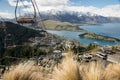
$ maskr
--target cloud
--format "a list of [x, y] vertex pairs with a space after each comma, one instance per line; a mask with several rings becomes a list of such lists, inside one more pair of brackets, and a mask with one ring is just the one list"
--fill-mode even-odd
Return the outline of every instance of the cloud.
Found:
[[[46, 11], [50, 10], [61, 11], [73, 11], [82, 12], [84, 13], [89, 12], [95, 14], [104, 16], [109, 17], [120, 17], [120, 6], [119, 4], [113, 5], [109, 5], [102, 8], [98, 8], [93, 6], [72, 6], [72, 2], [69, 0], [35, 0], [38, 6], [40, 11]], [[23, 2], [23, 3], [28, 6], [29, 6], [26, 10], [26, 8], [22, 10], [25, 12], [28, 10], [30, 11], [28, 12], [32, 12], [34, 11], [32, 6], [30, 2], [26, 1]], [[16, 4], [15, 0], [8, 0], [11, 6], [15, 6]], [[21, 3], [20, 1], [19, 6], [22, 6], [22, 2]]]
[[[70, 1], [68, 0], [59, 0], [61, 1], [57, 0], [32, 0], [34, 1], [38, 2], [36, 3], [40, 5], [38, 6], [55, 6], [53, 7], [57, 6], [66, 5], [70, 3]], [[31, 4], [32, 3], [27, 1], [23, 0], [25, 1], [19, 1], [19, 6], [23, 6], [23, 4], [30, 6]], [[12, 6], [16, 6], [16, 1], [18, 0], [8, 0], [9, 4]]]
[[120, 5], [119, 4], [117, 5], [110, 5], [103, 8], [99, 10], [99, 12], [101, 15], [108, 16], [114, 16], [112, 17], [116, 16], [114, 17], [120, 17]]
[[[23, 6], [23, 4], [26, 6], [31, 6], [31, 2], [25, 1], [19, 1], [18, 7], [19, 6]], [[17, 0], [8, 0], [9, 4], [12, 6], [16, 6], [16, 4]]]
[[4, 18], [14, 18], [14, 14], [7, 12], [0, 12], [0, 19], [1, 17]]
[[[71, 11], [83, 12], [84, 13], [89, 12], [95, 14], [104, 16], [109, 17], [120, 17], [120, 5], [119, 4], [117, 5], [109, 5], [102, 8], [99, 8], [91, 6], [86, 7], [84, 6], [76, 6], [66, 7], [66, 10]], [[64, 9], [65, 9], [65, 8], [64, 7]]]
[[36, 0], [37, 4], [40, 6], [45, 6], [47, 7], [50, 6], [48, 7], [53, 6], [53, 7], [60, 6], [67, 5], [71, 2], [68, 0]]

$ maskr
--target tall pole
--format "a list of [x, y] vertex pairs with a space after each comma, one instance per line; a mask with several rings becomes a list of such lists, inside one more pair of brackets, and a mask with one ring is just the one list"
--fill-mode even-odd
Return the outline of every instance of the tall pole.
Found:
[[35, 0], [34, 1], [35, 5], [38, 11], [40, 19], [40, 25], [43, 30], [45, 30], [45, 25], [43, 21], [42, 20], [41, 14], [39, 9]]
[[36, 19], [37, 15], [36, 14], [36, 10], [35, 5], [33, 0], [31, 0], [33, 7], [34, 11], [34, 15], [35, 25], [37, 21]]
[[16, 6], [15, 9], [15, 18], [17, 22], [17, 11], [19, 0], [17, 0]]

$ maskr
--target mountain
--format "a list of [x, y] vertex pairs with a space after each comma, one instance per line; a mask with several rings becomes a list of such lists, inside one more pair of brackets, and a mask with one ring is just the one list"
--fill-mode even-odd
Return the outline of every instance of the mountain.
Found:
[[90, 12], [83, 13], [81, 12], [67, 11], [60, 11], [50, 10], [52, 11], [41, 12], [42, 18], [46, 20], [46, 19], [49, 20], [55, 20], [63, 22], [78, 23], [103, 23], [116, 22], [120, 22], [120, 18], [114, 17], [106, 17], [99, 15], [90, 13]]
[[14, 17], [13, 19], [7, 18], [1, 18], [0, 16], [0, 22], [6, 22], [4, 21], [9, 22], [15, 22], [15, 21]]
[[[63, 22], [78, 23], [94, 23], [92, 24], [97, 23], [107, 23], [116, 22], [120, 22], [120, 17], [106, 17], [101, 15], [90, 13], [92, 12], [84, 12], [70, 11], [66, 11], [60, 10], [62, 11], [56, 10], [47, 10], [49, 11], [44, 11], [40, 12], [41, 14], [42, 15], [39, 17], [37, 17], [38, 20], [41, 16], [42, 17], [43, 20], [53, 20]], [[5, 18], [4, 21], [16, 22], [15, 21], [15, 19], [11, 19]], [[0, 18], [0, 21], [2, 21], [4, 20]], [[33, 14], [29, 14], [30, 17], [30, 15], [33, 16]]]

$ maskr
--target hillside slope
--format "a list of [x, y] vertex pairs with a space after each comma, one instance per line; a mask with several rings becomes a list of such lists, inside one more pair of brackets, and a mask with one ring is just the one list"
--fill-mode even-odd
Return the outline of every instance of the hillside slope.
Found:
[[[44, 35], [40, 34], [40, 32], [32, 29], [27, 28], [23, 26], [13, 23], [9, 22], [5, 22], [6, 26], [5, 24], [6, 30], [6, 35], [10, 35], [8, 34], [12, 35], [12, 42], [13, 40], [15, 44], [18, 45], [25, 43], [23, 42], [28, 42], [28, 39], [31, 38], [36, 37], [34, 36], [39, 37]], [[0, 26], [0, 50], [2, 50], [4, 43], [5, 33], [1, 25]]]

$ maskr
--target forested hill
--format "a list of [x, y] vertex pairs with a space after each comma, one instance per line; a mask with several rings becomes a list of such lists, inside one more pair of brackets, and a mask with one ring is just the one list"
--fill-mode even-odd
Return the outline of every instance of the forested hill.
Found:
[[[8, 34], [12, 35], [12, 38], [15, 44], [23, 44], [23, 43], [28, 41], [28, 39], [36, 36], [37, 37], [38, 36], [39, 37], [44, 35], [40, 34], [40, 32], [32, 29], [27, 28], [23, 26], [13, 23], [9, 22], [5, 22], [6, 32], [7, 35], [10, 35]], [[3, 28], [1, 24], [0, 27], [0, 51], [1, 49], [2, 48], [4, 43], [5, 33]]]

